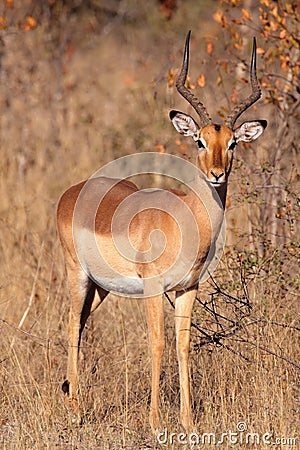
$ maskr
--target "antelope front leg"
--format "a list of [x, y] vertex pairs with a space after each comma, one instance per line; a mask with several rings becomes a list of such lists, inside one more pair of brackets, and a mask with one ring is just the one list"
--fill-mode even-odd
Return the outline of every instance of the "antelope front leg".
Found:
[[159, 429], [160, 422], [159, 399], [159, 387], [161, 364], [161, 360], [164, 348], [164, 329], [163, 306], [163, 300], [161, 295], [156, 297], [151, 297], [146, 299], [146, 305], [150, 344], [152, 360], [152, 375], [151, 398], [151, 402], [149, 420], [152, 431], [154, 432]]
[[193, 304], [196, 294], [196, 290], [192, 290], [187, 292], [177, 294], [175, 306], [175, 319], [176, 341], [177, 354], [179, 366], [180, 396], [180, 404], [181, 422], [187, 432], [191, 431], [193, 425], [191, 409], [190, 391], [189, 368], [189, 357], [190, 339], [191, 317]]

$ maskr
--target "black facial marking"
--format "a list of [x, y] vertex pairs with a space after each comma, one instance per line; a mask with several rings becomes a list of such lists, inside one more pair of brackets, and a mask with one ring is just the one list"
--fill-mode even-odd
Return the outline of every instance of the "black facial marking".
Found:
[[215, 124], [214, 127], [217, 132], [219, 132], [221, 128], [222, 127], [218, 124]]

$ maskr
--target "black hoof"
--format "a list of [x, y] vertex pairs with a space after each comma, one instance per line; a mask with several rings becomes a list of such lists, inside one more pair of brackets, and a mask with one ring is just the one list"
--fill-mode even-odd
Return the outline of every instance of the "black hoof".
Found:
[[69, 394], [69, 384], [70, 384], [68, 380], [65, 380], [62, 385], [62, 390], [65, 394]]

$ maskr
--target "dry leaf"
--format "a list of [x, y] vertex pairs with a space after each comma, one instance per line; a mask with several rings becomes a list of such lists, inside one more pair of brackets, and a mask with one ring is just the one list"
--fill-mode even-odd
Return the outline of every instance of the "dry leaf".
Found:
[[263, 48], [259, 47], [257, 47], [257, 54], [264, 54], [265, 52], [265, 50]]
[[168, 85], [169, 87], [173, 87], [174, 85], [175, 80], [176, 76], [176, 71], [175, 71], [171, 69], [170, 68], [167, 79], [168, 81]]
[[212, 55], [214, 49], [214, 45], [212, 41], [209, 41], [207, 44], [207, 53], [210, 55]]
[[252, 20], [250, 13], [244, 8], [242, 8], [242, 19], [247, 20]]
[[0, 16], [0, 30], [5, 30], [6, 28], [6, 17], [2, 16]]
[[37, 24], [35, 19], [31, 16], [26, 16], [25, 21], [26, 19], [26, 22], [23, 27], [24, 30], [27, 31], [33, 30], [36, 26]]
[[223, 15], [221, 11], [217, 11], [213, 14], [213, 18], [217, 23], [221, 24], [222, 23], [222, 19]]
[[202, 87], [205, 87], [206, 81], [206, 79], [204, 74], [202, 74], [198, 77], [197, 82], [197, 83], [200, 87], [204, 88]]
[[166, 152], [166, 149], [164, 145], [162, 144], [156, 144], [155, 147], [156, 150], [161, 154]]

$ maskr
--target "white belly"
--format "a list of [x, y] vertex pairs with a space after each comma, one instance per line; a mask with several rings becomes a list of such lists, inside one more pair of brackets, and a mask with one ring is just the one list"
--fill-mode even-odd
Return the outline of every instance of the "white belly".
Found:
[[144, 287], [143, 280], [138, 277], [122, 277], [108, 278], [89, 275], [92, 280], [99, 286], [105, 290], [116, 294], [134, 296], [143, 295], [144, 291]]
[[[153, 280], [154, 282], [147, 280], [146, 282], [142, 278], [136, 277], [121, 277], [107, 278], [98, 276], [93, 274], [89, 274], [89, 277], [99, 286], [106, 291], [111, 292], [117, 295], [123, 295], [133, 297], [145, 297], [162, 294], [164, 292], [174, 289], [170, 279], [163, 280], [162, 278]], [[148, 288], [146, 287], [148, 282]]]

